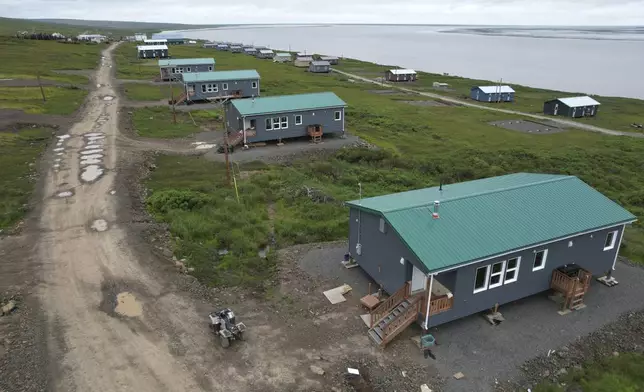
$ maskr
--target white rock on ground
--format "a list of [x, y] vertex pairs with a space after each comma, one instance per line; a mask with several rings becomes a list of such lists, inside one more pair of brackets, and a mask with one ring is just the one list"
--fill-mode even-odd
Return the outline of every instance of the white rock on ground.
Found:
[[317, 366], [313, 365], [311, 365], [310, 368], [310, 370], [314, 373], [318, 375], [324, 375], [325, 373], [325, 371], [321, 368]]
[[16, 308], [16, 304], [15, 301], [12, 300], [2, 307], [2, 315], [7, 315], [11, 312]]
[[423, 392], [432, 392], [432, 391], [427, 384], [424, 384], [420, 386], [420, 391]]

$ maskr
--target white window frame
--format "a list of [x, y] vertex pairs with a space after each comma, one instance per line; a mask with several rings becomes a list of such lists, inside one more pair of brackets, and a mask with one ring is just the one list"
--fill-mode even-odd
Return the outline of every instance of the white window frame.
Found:
[[209, 93], [214, 92], [218, 92], [218, 85], [216, 84], [212, 84], [208, 83], [210, 84], [205, 84], [201, 86], [205, 86], [206, 90], [207, 91], [203, 91], [203, 87], [202, 90], [203, 92], [207, 92]]
[[335, 111], [334, 114], [334, 120], [337, 121], [341, 121], [342, 119], [342, 111]]
[[202, 93], [206, 93], [207, 91], [206, 84], [202, 84], [201, 87]]
[[228, 83], [223, 83], [222, 85], [222, 89], [224, 90], [228, 90]]
[[212, 71], [213, 69], [213, 67], [212, 66], [208, 66], [208, 71]]
[[176, 72], [176, 68], [172, 67], [174, 68], [171, 68], [171, 72], [172, 74], [176, 73], [175, 70]]
[[[533, 266], [532, 271], [536, 271], [544, 269], [547, 261], [548, 251], [548, 249], [542, 249], [540, 250], [535, 252], [535, 253], [533, 261]], [[534, 263], [536, 262], [537, 255], [543, 252], [543, 256], [541, 265], [537, 267]]]
[[[615, 247], [616, 242], [618, 234], [618, 230], [615, 230], [607, 233], [605, 242], [603, 250], [606, 251], [614, 249]], [[606, 242], [611, 234], [612, 234], [612, 239], [610, 244], [606, 246]]]
[[265, 121], [265, 126], [267, 131], [269, 131], [273, 129], [272, 124], [272, 118], [266, 118]]
[[191, 72], [191, 67], [187, 67], [186, 70], [186, 72]]
[[[499, 287], [503, 285], [505, 271], [506, 265], [506, 261], [504, 260], [491, 264], [490, 266], [490, 270], [488, 284], [488, 289]], [[491, 281], [493, 276], [499, 276], [499, 282], [492, 284]], [[500, 264], [501, 264], [501, 270], [498, 272], [493, 272], [494, 266]]]
[[[485, 291], [488, 289], [489, 278], [491, 269], [491, 265], [488, 265], [477, 268], [475, 271], [474, 282], [474, 288], [473, 293], [475, 294], [480, 292]], [[476, 289], [476, 278], [478, 274], [478, 271], [482, 269], [485, 269], [485, 273], [484, 286], [480, 288]]]
[[[515, 257], [508, 260], [505, 267], [505, 272], [503, 277], [504, 279], [504, 284], [512, 283], [517, 281], [518, 279], [519, 270], [521, 261], [521, 257], [519, 256], [520, 257]], [[511, 260], [515, 260], [516, 258], [516, 266], [513, 268], [507, 268], [509, 267], [509, 263]], [[507, 273], [513, 271], [514, 271], [514, 278], [510, 279], [507, 279]]]
[[302, 122], [303, 118], [302, 115], [295, 115], [295, 122], [294, 120], [295, 125], [301, 125], [303, 121]]
[[280, 119], [281, 129], [287, 129], [288, 127], [288, 116], [281, 116]]
[[258, 82], [254, 81], [252, 83], [252, 88], [255, 89], [257, 88], [257, 83]]
[[277, 130], [281, 129], [280, 124], [280, 118], [278, 117], [273, 117], [272, 120], [272, 129]]

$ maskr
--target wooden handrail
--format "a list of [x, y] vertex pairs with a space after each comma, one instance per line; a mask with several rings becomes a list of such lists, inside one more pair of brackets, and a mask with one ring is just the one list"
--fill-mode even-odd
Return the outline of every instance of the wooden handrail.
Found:
[[409, 297], [409, 282], [405, 282], [401, 289], [400, 289], [383, 302], [376, 308], [370, 312], [370, 328], [372, 328], [381, 320], [385, 317], [397, 306], [404, 300]]
[[391, 323], [387, 324], [383, 330], [383, 339], [382, 344], [386, 344], [398, 334], [400, 330], [405, 328], [412, 322], [418, 318], [418, 314], [420, 310], [420, 305], [422, 304], [421, 297], [414, 297], [411, 301], [410, 306], [404, 311], [395, 318]]
[[430, 310], [430, 316], [436, 314], [443, 312], [452, 308], [454, 301], [454, 297], [450, 297], [444, 296], [446, 297], [439, 298], [431, 301]]
[[558, 289], [562, 291], [567, 293], [570, 289], [571, 285], [571, 278], [567, 275], [558, 270], [554, 270], [553, 273], [551, 283], [551, 288]]

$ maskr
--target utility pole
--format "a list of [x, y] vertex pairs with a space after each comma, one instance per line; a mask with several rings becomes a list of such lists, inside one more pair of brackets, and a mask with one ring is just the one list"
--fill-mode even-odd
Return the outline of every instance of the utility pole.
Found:
[[41, 81], [40, 76], [38, 73], [37, 78], [40, 89], [43, 101], [44, 102], [46, 102], [46, 98], [43, 87]]
[[499, 103], [501, 100], [502, 78], [500, 78], [498, 89], [497, 99], [497, 103]]
[[170, 79], [171, 100], [172, 105], [173, 121], [174, 124], [177, 124], [176, 113], [175, 107], [174, 90], [173, 85], [174, 81], [172, 77]]
[[225, 163], [226, 167], [227, 183], [229, 187], [231, 184], [231, 177], [229, 159], [229, 149], [228, 138], [228, 134], [227, 130], [225, 130], [224, 137], [225, 138], [224, 143]]

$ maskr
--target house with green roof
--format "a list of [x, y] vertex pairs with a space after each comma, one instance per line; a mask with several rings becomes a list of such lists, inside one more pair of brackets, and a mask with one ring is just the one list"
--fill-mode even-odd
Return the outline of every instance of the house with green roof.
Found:
[[160, 69], [160, 74], [161, 80], [168, 80], [179, 79], [180, 74], [187, 73], [207, 72], [214, 71], [215, 67], [215, 60], [212, 58], [186, 58], [182, 59], [164, 59], [157, 61]]
[[260, 94], [260, 76], [256, 70], [233, 70], [229, 71], [195, 72], [181, 74], [181, 79], [184, 86], [184, 94], [178, 98], [178, 102], [190, 102], [222, 100], [238, 98], [253, 97], [258, 97]]
[[426, 329], [552, 289], [563, 294], [565, 308], [576, 309], [581, 306], [584, 294], [589, 290], [593, 276], [615, 284], [614, 271], [624, 228], [636, 220], [635, 216], [575, 176], [562, 175], [518, 173], [508, 175], [349, 201], [349, 241], [350, 255], [391, 297], [371, 312], [370, 338], [382, 345], [394, 338], [405, 326], [417, 321]]
[[264, 97], [249, 99], [233, 100], [227, 103], [224, 109], [226, 127], [229, 133], [235, 135], [229, 142], [248, 143], [310, 136], [316, 140], [324, 135], [335, 134], [344, 134], [345, 130], [344, 113], [346, 103], [335, 94], [331, 92]]

